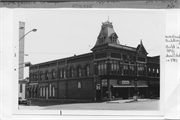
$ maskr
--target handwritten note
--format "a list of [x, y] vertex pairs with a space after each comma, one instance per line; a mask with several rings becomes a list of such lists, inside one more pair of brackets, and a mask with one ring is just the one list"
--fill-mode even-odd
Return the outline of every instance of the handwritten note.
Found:
[[165, 36], [166, 48], [166, 62], [179, 62], [178, 59], [180, 59], [180, 34], [179, 36], [171, 35], [167, 35]]
[[176, 8], [176, 5], [178, 5], [178, 0], [147, 0], [146, 3], [151, 4], [166, 4], [167, 6], [167, 8]]
[[116, 0], [117, 1], [111, 0], [102, 0], [98, 1], [94, 0], [90, 1], [75, 1], [77, 2], [72, 1], [64, 2], [56, 0], [55, 0], [52, 2], [39, 1], [35, 2], [27, 2], [29, 1], [23, 2], [8, 2], [8, 0], [7, 1], [6, 3], [5, 0], [4, 1], [4, 2], [0, 2], [0, 6], [5, 7], [17, 7], [34, 8], [38, 7], [59, 8], [148, 8], [153, 9], [151, 8], [160, 9], [165, 8], [169, 9], [178, 8], [180, 7], [179, 4], [179, 0], [144, 0], [134, 1]]

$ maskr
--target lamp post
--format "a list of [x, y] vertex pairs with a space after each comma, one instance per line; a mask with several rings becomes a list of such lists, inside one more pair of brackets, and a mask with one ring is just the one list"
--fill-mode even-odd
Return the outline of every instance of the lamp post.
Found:
[[[28, 32], [23, 36], [18, 40], [20, 41], [27, 35], [31, 32], [36, 32], [37, 30], [38, 29], [33, 29]], [[20, 29], [24, 29], [24, 27], [20, 27]]]
[[20, 88], [18, 89], [20, 89], [19, 93], [19, 97], [25, 98], [26, 94], [25, 96], [26, 92], [25, 94], [26, 83], [22, 81], [24, 81], [24, 68], [29, 66], [32, 64], [29, 62], [25, 62], [24, 64], [24, 56], [29, 56], [26, 54], [24, 54], [24, 39], [28, 34], [32, 32], [36, 32], [37, 30], [38, 29], [33, 29], [29, 31], [25, 34], [24, 35], [25, 28], [24, 30], [25, 26], [25, 23], [23, 22], [19, 22], [20, 27], [19, 28], [20, 32], [19, 30], [19, 84]]

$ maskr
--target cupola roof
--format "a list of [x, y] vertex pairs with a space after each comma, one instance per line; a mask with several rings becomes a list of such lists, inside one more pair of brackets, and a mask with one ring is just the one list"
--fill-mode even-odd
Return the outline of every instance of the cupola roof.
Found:
[[101, 45], [104, 44], [108, 44], [106, 43], [111, 44], [119, 44], [119, 42], [118, 37], [113, 28], [112, 22], [106, 21], [107, 22], [103, 22], [101, 28], [100, 32], [97, 38], [97, 40], [95, 46]]

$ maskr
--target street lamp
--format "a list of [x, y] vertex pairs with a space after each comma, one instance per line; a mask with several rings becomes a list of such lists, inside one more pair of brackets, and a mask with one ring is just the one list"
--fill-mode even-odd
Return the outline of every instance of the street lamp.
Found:
[[[19, 39], [19, 41], [23, 39], [25, 36], [31, 32], [36, 32], [37, 30], [38, 29], [33, 29], [28, 32], [23, 36]], [[20, 27], [20, 29], [24, 29], [24, 27]]]
[[[20, 88], [18, 89], [20, 89], [19, 93], [19, 97], [22, 96], [20, 97], [25, 98], [26, 96], [26, 91], [22, 88], [26, 88], [26, 82], [22, 82], [24, 81], [24, 68], [27, 67], [31, 66], [31, 63], [29, 62], [25, 62], [24, 64], [24, 56], [28, 56], [28, 54], [24, 54], [24, 40], [23, 38], [28, 35], [28, 34], [32, 32], [36, 32], [37, 30], [38, 29], [33, 29], [31, 30], [22, 36], [23, 37], [19, 36], [22, 38], [19, 38], [19, 82]], [[24, 30], [24, 26], [23, 26], [18, 29], [20, 30]]]

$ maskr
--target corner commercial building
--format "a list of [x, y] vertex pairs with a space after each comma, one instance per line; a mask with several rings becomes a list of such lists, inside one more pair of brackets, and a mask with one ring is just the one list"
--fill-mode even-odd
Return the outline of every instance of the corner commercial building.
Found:
[[98, 37], [94, 47], [91, 50], [92, 52], [80, 55], [65, 58], [42, 63], [36, 64], [30, 66], [29, 75], [29, 85], [26, 89], [28, 98], [35, 99], [54, 100], [52, 99], [61, 100], [82, 100], [99, 101], [117, 99], [125, 99], [132, 98], [135, 93], [135, 89], [137, 89], [141, 97], [147, 98], [154, 94], [159, 98], [160, 86], [160, 69], [159, 56], [151, 57], [146, 56], [148, 54], [141, 40], [137, 47], [132, 47], [124, 45], [121, 45], [118, 39], [118, 36], [114, 30], [111, 22], [107, 21], [107, 22], [102, 23], [101, 30]]

